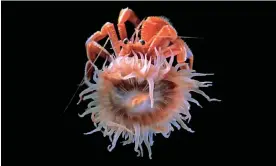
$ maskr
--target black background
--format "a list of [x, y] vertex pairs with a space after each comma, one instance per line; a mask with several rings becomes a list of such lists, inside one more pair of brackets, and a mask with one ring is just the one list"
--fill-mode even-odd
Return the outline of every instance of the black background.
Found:
[[116, 147], [111, 153], [107, 151], [107, 147], [110, 143], [108, 138], [104, 138], [100, 132], [86, 137], [82, 133], [90, 131], [93, 127], [89, 117], [81, 119], [76, 115], [84, 111], [86, 103], [76, 106], [78, 94], [73, 100], [67, 111], [63, 112], [83, 76], [86, 54], [84, 44], [87, 38], [100, 29], [103, 24], [107, 22], [117, 23], [119, 13], [122, 8], [128, 7], [134, 10], [140, 19], [149, 16], [164, 16], [168, 18], [181, 36], [203, 37], [205, 39], [185, 39], [195, 55], [194, 67], [198, 72], [209, 73], [215, 73], [215, 75], [199, 79], [214, 81], [214, 86], [204, 90], [209, 96], [223, 100], [221, 103], [209, 102], [199, 95], [195, 95], [203, 107], [202, 109], [193, 104], [191, 109], [192, 119], [189, 126], [196, 131], [193, 135], [183, 129], [172, 133], [168, 140], [159, 135], [155, 137], [155, 143], [152, 149], [153, 153], [151, 162], [166, 160], [170, 162], [183, 163], [201, 161], [205, 163], [209, 161], [225, 163], [245, 158], [244, 153], [256, 148], [244, 137], [251, 129], [247, 126], [246, 119], [239, 118], [248, 108], [240, 98], [246, 89], [248, 81], [244, 81], [250, 74], [249, 69], [260, 69], [262, 62], [258, 63], [252, 62], [260, 57], [260, 52], [264, 53], [260, 46], [268, 32], [273, 29], [271, 21], [275, 19], [274, 4], [216, 2], [150, 2], [82, 2], [55, 3], [37, 2], [2, 2], [2, 8], [2, 106], [2, 130], [3, 161], [8, 165], [16, 165], [23, 164], [39, 165], [43, 163], [68, 165], [92, 165], [99, 159], [101, 165], [107, 162], [114, 164], [135, 164], [131, 161], [149, 161], [146, 151], [143, 158], [137, 158], [132, 145], [122, 146], [118, 141]]

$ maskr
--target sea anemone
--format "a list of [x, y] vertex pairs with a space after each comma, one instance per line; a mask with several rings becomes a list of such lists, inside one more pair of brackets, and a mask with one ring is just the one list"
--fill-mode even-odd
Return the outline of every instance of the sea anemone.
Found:
[[151, 59], [141, 53], [137, 53], [133, 52], [133, 56], [110, 56], [110, 62], [107, 67], [105, 62], [102, 69], [98, 69], [96, 65], [90, 61], [86, 63], [86, 71], [88, 66], [92, 66], [96, 69], [93, 76], [94, 84], [85, 76], [85, 83], [89, 87], [80, 93], [81, 100], [91, 100], [86, 111], [78, 116], [83, 117], [91, 113], [91, 118], [96, 128], [85, 135], [90, 134], [98, 131], [102, 132], [104, 136], [109, 136], [111, 143], [108, 147], [108, 151], [112, 151], [115, 147], [116, 143], [120, 136], [125, 139], [123, 145], [134, 143], [135, 145], [134, 149], [138, 154], [138, 156], [143, 156], [142, 142], [146, 145], [150, 160], [152, 154], [151, 147], [154, 143], [153, 134], [161, 133], [164, 137], [168, 138], [175, 127], [178, 129], [183, 128], [190, 132], [195, 132], [185, 124], [191, 120], [190, 107], [189, 101], [200, 106], [199, 102], [193, 98], [190, 93], [192, 91], [201, 94], [210, 101], [220, 101], [218, 100], [209, 98], [199, 87], [210, 87], [212, 82], [202, 82], [192, 79], [195, 76], [204, 76], [213, 74], [205, 74], [197, 73], [193, 70], [179, 68], [185, 64], [178, 64], [173, 67], [174, 55], [169, 56], [169, 61], [163, 56], [160, 50], [155, 49], [156, 58]]

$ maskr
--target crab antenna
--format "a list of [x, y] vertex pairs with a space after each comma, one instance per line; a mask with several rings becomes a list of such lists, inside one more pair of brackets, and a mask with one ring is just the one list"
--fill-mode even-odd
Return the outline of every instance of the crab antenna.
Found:
[[188, 38], [201, 39], [205, 39], [202, 37], [195, 37], [183, 36], [178, 36], [181, 38]]
[[[200, 39], [205, 39], [202, 37], [197, 37], [183, 36], [178, 36], [181, 38], [187, 38]], [[158, 36], [161, 37], [165, 37], [163, 38], [167, 37], [171, 37], [169, 36]]]

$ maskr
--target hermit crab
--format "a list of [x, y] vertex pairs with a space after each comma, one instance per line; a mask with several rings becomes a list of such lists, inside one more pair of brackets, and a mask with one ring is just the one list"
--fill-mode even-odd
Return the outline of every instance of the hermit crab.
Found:
[[[126, 8], [121, 10], [117, 25], [120, 39], [118, 39], [114, 25], [109, 22], [103, 25], [102, 29], [91, 36], [85, 44], [88, 58], [85, 68], [84, 82], [88, 87], [79, 94], [80, 98], [79, 102], [89, 100], [87, 110], [78, 116], [83, 117], [90, 114], [95, 127], [92, 131], [84, 134], [91, 134], [98, 131], [102, 132], [104, 136], [108, 136], [112, 144], [108, 146], [108, 150], [113, 151], [120, 136], [125, 139], [123, 145], [134, 143], [134, 149], [138, 154], [138, 156], [143, 156], [143, 150], [142, 146], [144, 142], [150, 159], [152, 155], [151, 147], [154, 142], [153, 135], [160, 133], [165, 137], [169, 139], [170, 134], [175, 128], [179, 129], [183, 128], [190, 132], [195, 132], [186, 125], [191, 120], [190, 107], [190, 101], [200, 106], [199, 102], [192, 97], [191, 91], [201, 94], [210, 101], [221, 101], [217, 99], [211, 99], [199, 88], [212, 86], [212, 82], [201, 82], [192, 78], [195, 76], [204, 76], [212, 74], [206, 74], [198, 73], [192, 70], [193, 64], [193, 55], [190, 49], [187, 45], [178, 35], [176, 31], [170, 23], [163, 17], [152, 16], [140, 21], [134, 12], [130, 9]], [[97, 43], [105, 37], [109, 38], [114, 52], [111, 54], [102, 46]], [[129, 41], [125, 24], [129, 20], [135, 27], [135, 32]], [[100, 69], [94, 64], [98, 56], [105, 58], [105, 62]], [[177, 65], [173, 64], [176, 55]], [[189, 58], [189, 65], [185, 62]]]
[[[101, 56], [105, 58], [111, 55], [107, 50], [97, 43], [100, 40], [108, 36], [111, 42], [114, 52], [116, 56], [124, 56], [132, 54], [132, 51], [137, 53], [139, 52], [143, 54], [147, 55], [147, 57], [155, 57], [154, 48], [161, 48], [163, 56], [167, 57], [173, 54], [177, 56], [177, 62], [184, 65], [187, 58], [190, 60], [189, 68], [193, 69], [192, 68], [193, 64], [193, 55], [190, 49], [187, 45], [178, 35], [175, 29], [168, 20], [167, 18], [154, 16], [148, 17], [144, 20], [141, 21], [131, 9], [127, 8], [121, 10], [119, 16], [117, 25], [119, 34], [121, 40], [119, 40], [113, 23], [108, 22], [102, 26], [101, 30], [94, 33], [86, 42], [86, 47], [88, 59], [93, 62], [97, 55]], [[131, 22], [135, 27], [136, 32], [129, 41], [125, 24], [127, 21]], [[93, 69], [90, 69], [88, 76], [92, 74]], [[187, 67], [186, 64], [181, 68]], [[140, 34], [140, 39], [138, 35], [138, 34]]]

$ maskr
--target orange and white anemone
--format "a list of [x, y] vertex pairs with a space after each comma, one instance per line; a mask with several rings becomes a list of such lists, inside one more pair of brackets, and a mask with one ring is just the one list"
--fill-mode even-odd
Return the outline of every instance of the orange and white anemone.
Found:
[[86, 134], [91, 134], [98, 131], [102, 132], [104, 136], [109, 136], [111, 143], [108, 147], [109, 152], [114, 149], [120, 136], [125, 139], [123, 145], [134, 143], [134, 149], [138, 154], [138, 156], [143, 156], [143, 152], [142, 143], [146, 145], [150, 160], [152, 155], [151, 146], [154, 144], [153, 135], [160, 133], [168, 139], [175, 126], [178, 129], [183, 128], [190, 132], [195, 132], [186, 125], [191, 119], [190, 108], [189, 102], [193, 102], [200, 106], [198, 101], [191, 97], [190, 91], [196, 92], [204, 96], [210, 101], [220, 101], [216, 99], [211, 99], [199, 88], [211, 86], [211, 82], [200, 82], [191, 78], [195, 76], [204, 76], [213, 74], [205, 74], [197, 73], [192, 70], [180, 70], [181, 64], [173, 66], [174, 55], [171, 56], [169, 62], [156, 48], [155, 50], [157, 57], [152, 60], [147, 58], [139, 52], [138, 56], [135, 52], [132, 57], [127, 56], [111, 57], [111, 63], [107, 66], [104, 64], [102, 69], [98, 69], [92, 62], [88, 61], [86, 67], [91, 64], [95, 69], [93, 77], [95, 84], [91, 83], [87, 78], [85, 82], [88, 88], [81, 92], [80, 96], [82, 100], [86, 100], [90, 99], [87, 110], [79, 116], [82, 117], [91, 113], [91, 118], [96, 128]]

